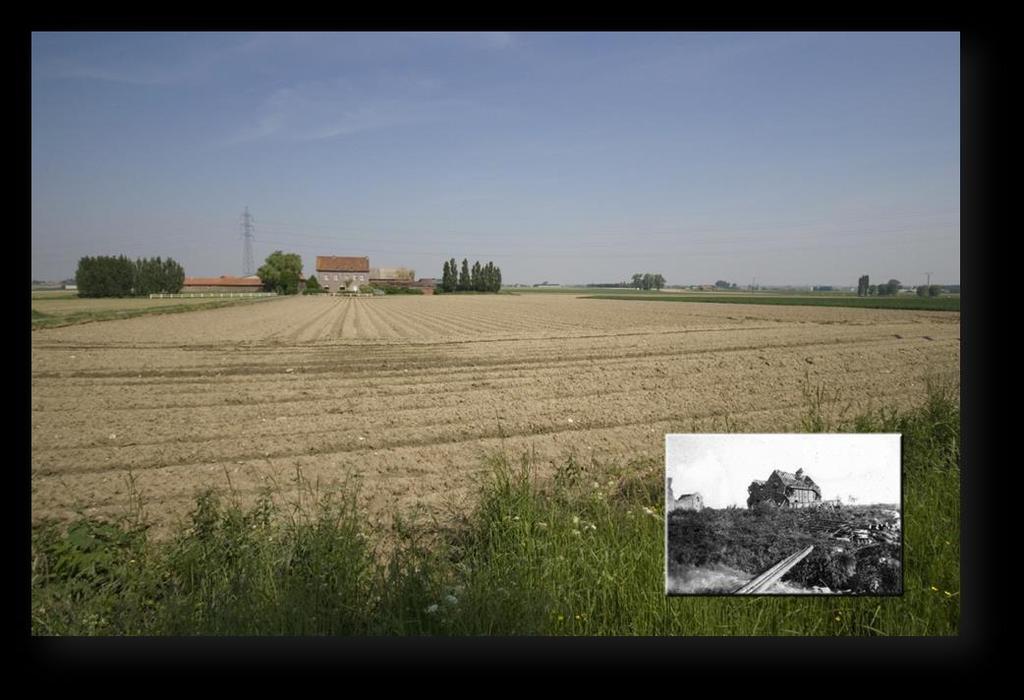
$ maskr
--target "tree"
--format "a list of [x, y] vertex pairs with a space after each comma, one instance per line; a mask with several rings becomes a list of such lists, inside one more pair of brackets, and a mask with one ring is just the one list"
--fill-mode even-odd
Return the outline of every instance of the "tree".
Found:
[[714, 285], [717, 288], [728, 288], [730, 287], [730, 283], [724, 280], [717, 280]]
[[897, 295], [901, 287], [901, 282], [895, 279], [890, 279], [888, 282], [878, 286], [878, 294], [884, 296]]
[[180, 292], [184, 284], [185, 275], [183, 267], [173, 259], [169, 258], [162, 263], [162, 291], [165, 293], [175, 294]]
[[115, 257], [111, 256], [84, 257], [80, 259], [75, 276], [79, 297], [123, 297], [132, 295], [136, 276], [136, 265], [123, 255]]
[[632, 275], [632, 286], [635, 288], [641, 288], [643, 283], [643, 275], [640, 273], [636, 273]]
[[496, 292], [500, 290], [499, 273], [498, 268], [494, 265], [492, 261], [489, 261], [484, 267], [484, 275], [485, 287], [484, 291], [491, 292]]
[[470, 281], [470, 286], [473, 291], [479, 292], [484, 291], [483, 286], [482, 270], [479, 261], [476, 260], [471, 270]]
[[467, 291], [471, 289], [471, 277], [468, 260], [464, 257], [462, 264], [457, 285], [457, 291]]
[[293, 253], [288, 253], [278, 250], [267, 257], [264, 265], [260, 267], [257, 273], [266, 289], [281, 294], [296, 294], [298, 290], [298, 283], [301, 275], [302, 265], [300, 255]]
[[862, 297], [868, 296], [869, 280], [869, 275], [864, 275], [859, 278], [858, 284], [857, 296]]
[[448, 260], [445, 260], [443, 266], [443, 271], [442, 275], [441, 288], [443, 292], [449, 292], [453, 291], [451, 281], [451, 269]]
[[322, 292], [322, 288], [316, 276], [312, 275], [307, 279], [304, 294], [317, 294]]
[[155, 259], [138, 259], [135, 263], [133, 286], [134, 295], [143, 296], [160, 292], [163, 286], [163, 266], [159, 257]]
[[942, 292], [942, 287], [939, 285], [930, 285], [928, 288], [928, 296], [935, 297], [939, 296]]
[[916, 288], [916, 294], [920, 297], [924, 297], [928, 296], [929, 289], [927, 285], [921, 285]]
[[878, 285], [869, 285], [868, 288], [868, 295], [870, 296], [874, 296], [878, 294], [879, 293], [878, 289]]
[[666, 282], [665, 278], [659, 273], [654, 275], [654, 287], [659, 290], [665, 287]]

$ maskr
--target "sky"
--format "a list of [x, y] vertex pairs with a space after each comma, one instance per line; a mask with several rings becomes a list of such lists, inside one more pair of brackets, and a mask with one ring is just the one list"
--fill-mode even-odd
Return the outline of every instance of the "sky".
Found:
[[749, 484], [755, 479], [766, 480], [775, 469], [794, 473], [801, 468], [821, 489], [824, 500], [840, 499], [844, 503], [871, 504], [875, 503], [900, 504], [900, 434], [666, 434], [666, 476], [672, 478], [673, 497], [686, 493], [700, 492], [706, 507], [722, 508], [732, 505], [745, 508]]
[[43, 281], [72, 277], [82, 255], [172, 256], [191, 277], [242, 273], [241, 213], [247, 206], [255, 221], [255, 265], [277, 249], [301, 254], [308, 275], [317, 255], [369, 255], [371, 266], [408, 266], [421, 277], [439, 277], [446, 258], [492, 261], [502, 269], [504, 283], [578, 283], [627, 281], [634, 272], [661, 273], [669, 284], [833, 284], [855, 287], [862, 273], [879, 283], [894, 278], [906, 284], [959, 283], [960, 145], [959, 34], [951, 33], [33, 33], [32, 46], [32, 277]]

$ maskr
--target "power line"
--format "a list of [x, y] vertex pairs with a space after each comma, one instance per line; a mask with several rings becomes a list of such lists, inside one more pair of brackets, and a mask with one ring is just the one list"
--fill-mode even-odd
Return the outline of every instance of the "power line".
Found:
[[250, 276], [254, 274], [254, 265], [252, 245], [253, 235], [253, 219], [246, 206], [242, 216], [243, 237], [244, 241], [243, 260], [243, 275]]

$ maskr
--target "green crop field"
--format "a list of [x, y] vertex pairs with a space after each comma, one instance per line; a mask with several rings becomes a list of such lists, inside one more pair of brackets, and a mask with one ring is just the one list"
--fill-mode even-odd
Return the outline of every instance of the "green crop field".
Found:
[[617, 291], [613, 294], [589, 294], [583, 298], [615, 300], [749, 304], [840, 307], [917, 310], [951, 311], [960, 312], [960, 295], [950, 295], [935, 297], [902, 296], [890, 297], [867, 297], [843, 296], [825, 292], [820, 295], [795, 295], [773, 296], [754, 294], [722, 293], [713, 292], [696, 294], [635, 292], [630, 294], [622, 294]]

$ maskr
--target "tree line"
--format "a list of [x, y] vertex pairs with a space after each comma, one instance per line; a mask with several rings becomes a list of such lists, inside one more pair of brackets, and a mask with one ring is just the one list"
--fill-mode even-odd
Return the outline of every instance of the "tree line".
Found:
[[155, 293], [178, 293], [183, 287], [185, 276], [183, 267], [171, 258], [163, 260], [159, 257], [138, 259], [134, 262], [125, 256], [87, 256], [80, 259], [75, 278], [79, 297], [114, 297], [145, 296]]
[[501, 270], [491, 262], [482, 266], [478, 260], [470, 267], [467, 259], [463, 259], [460, 270], [454, 257], [444, 263], [441, 282], [439, 291], [446, 292], [459, 292], [470, 291], [495, 293], [500, 291], [502, 283]]
[[863, 275], [858, 280], [858, 285], [857, 296], [863, 297], [870, 296], [892, 296], [898, 294], [902, 286], [900, 281], [895, 279], [891, 279], [886, 283], [875, 285], [870, 284], [869, 275]]
[[654, 274], [650, 273], [636, 273], [632, 275], [632, 287], [645, 290], [656, 289], [661, 290], [665, 285], [665, 278], [659, 273]]

